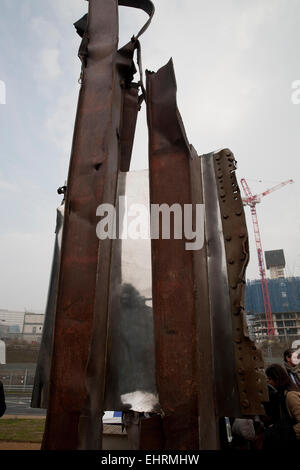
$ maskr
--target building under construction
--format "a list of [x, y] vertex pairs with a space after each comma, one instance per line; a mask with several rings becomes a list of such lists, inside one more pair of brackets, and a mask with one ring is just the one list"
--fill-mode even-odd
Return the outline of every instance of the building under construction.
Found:
[[[281, 277], [267, 280], [272, 315], [274, 327], [274, 333], [281, 341], [290, 342], [300, 338], [300, 277]], [[257, 340], [263, 340], [267, 334], [267, 322], [265, 316], [264, 304], [260, 280], [247, 281], [246, 287], [245, 306], [248, 317], [249, 328], [253, 336]]]

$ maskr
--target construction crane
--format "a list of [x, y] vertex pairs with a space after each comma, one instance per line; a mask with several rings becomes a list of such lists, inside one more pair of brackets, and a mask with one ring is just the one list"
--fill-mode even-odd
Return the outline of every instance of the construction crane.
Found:
[[294, 182], [292, 179], [288, 180], [268, 189], [262, 193], [253, 195], [247, 182], [244, 178], [240, 180], [246, 197], [242, 199], [244, 204], [249, 206], [251, 212], [254, 230], [255, 240], [258, 258], [259, 271], [261, 282], [262, 293], [267, 327], [267, 336], [274, 336], [274, 328], [268, 288], [266, 274], [262, 245], [261, 240], [256, 209], [256, 204], [260, 203], [262, 198], [263, 197], [280, 188], [290, 183]]

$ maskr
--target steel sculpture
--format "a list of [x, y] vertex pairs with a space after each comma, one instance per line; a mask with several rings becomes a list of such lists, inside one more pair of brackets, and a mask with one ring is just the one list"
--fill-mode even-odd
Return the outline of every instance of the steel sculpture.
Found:
[[[251, 416], [263, 413], [262, 402], [268, 400], [261, 353], [248, 336], [244, 310], [245, 272], [249, 256], [247, 231], [242, 201], [235, 175], [235, 158], [228, 149], [200, 156], [188, 141], [176, 101], [176, 81], [172, 60], [157, 72], [147, 72], [146, 89], [142, 83], [141, 55], [139, 37], [149, 25], [155, 11], [151, 0], [89, 0], [89, 13], [74, 25], [82, 38], [79, 54], [82, 63], [81, 84], [64, 209], [64, 220], [61, 250], [56, 249], [45, 325], [31, 406], [48, 406], [42, 449], [102, 449], [102, 416], [105, 410], [135, 411], [141, 413], [137, 447], [141, 449], [220, 449], [219, 423], [226, 416]], [[98, 239], [96, 233], [98, 205], [107, 202], [118, 209], [126, 190], [126, 174], [129, 170], [138, 111], [144, 98], [146, 100], [149, 135], [149, 170], [150, 204], [177, 204], [183, 211], [186, 204], [204, 204], [205, 228], [202, 246], [195, 250], [187, 250], [185, 237], [164, 239], [161, 232], [151, 240], [153, 309], [134, 286], [125, 282], [121, 267], [124, 245], [119, 238]], [[118, 50], [118, 5], [141, 8], [149, 15], [149, 20], [137, 35], [124, 47]], [[135, 51], [141, 80], [133, 83]], [[137, 395], [143, 397], [140, 406], [123, 398]], [[121, 227], [123, 222], [120, 218], [116, 223]], [[143, 412], [150, 413], [147, 420]]]

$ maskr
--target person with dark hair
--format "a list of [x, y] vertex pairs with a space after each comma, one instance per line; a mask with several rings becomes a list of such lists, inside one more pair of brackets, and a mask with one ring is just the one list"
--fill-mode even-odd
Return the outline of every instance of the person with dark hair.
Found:
[[278, 364], [273, 364], [266, 369], [267, 381], [276, 390], [277, 394], [276, 401], [273, 401], [273, 406], [276, 402], [277, 409], [273, 411], [273, 423], [265, 431], [263, 437], [263, 450], [300, 449], [300, 389], [297, 385], [293, 383], [283, 367]]
[[1, 380], [0, 383], [0, 416], [1, 418], [4, 414], [6, 410], [5, 396], [4, 391], [3, 384]]
[[284, 366], [286, 370], [294, 384], [298, 385], [300, 388], [300, 372], [298, 355], [295, 349], [287, 349], [284, 353]]

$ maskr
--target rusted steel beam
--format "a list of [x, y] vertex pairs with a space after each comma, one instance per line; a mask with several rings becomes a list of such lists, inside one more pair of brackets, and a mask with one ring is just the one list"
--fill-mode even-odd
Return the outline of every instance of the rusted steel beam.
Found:
[[55, 312], [57, 289], [58, 277], [60, 261], [61, 244], [63, 224], [64, 203], [57, 210], [56, 228], [54, 233], [56, 233], [50, 278], [45, 317], [41, 342], [36, 368], [31, 403], [31, 408], [42, 408], [47, 409], [49, 397], [49, 383], [52, 349], [53, 331], [55, 320]]
[[[86, 372], [86, 390], [87, 394], [84, 406], [81, 413], [78, 430], [79, 434], [78, 449], [102, 449], [102, 416], [105, 410], [107, 387], [108, 370], [111, 348], [111, 334], [110, 323], [116, 320], [110, 316], [120, 317], [121, 283], [121, 241], [108, 238], [100, 241], [98, 256], [98, 266], [95, 283], [94, 314], [93, 326]], [[142, 74], [139, 55], [140, 47], [137, 38], [146, 30], [150, 23], [154, 12], [154, 7], [151, 1], [120, 0], [118, 4], [143, 9], [148, 13], [150, 17], [146, 24], [130, 42], [117, 52], [114, 86], [114, 99], [112, 103], [112, 127], [113, 131], [108, 141], [111, 147], [113, 143], [119, 143], [107, 160], [107, 170], [104, 189], [103, 202], [112, 204], [117, 210], [119, 197], [124, 195], [125, 183], [119, 171], [128, 171], [129, 169], [139, 103], [138, 93], [136, 84], [132, 84], [132, 80], [135, 69], [133, 62], [133, 52], [138, 49], [138, 63], [142, 80]], [[113, 138], [115, 128], [117, 132], [118, 142]]]
[[[120, 163], [120, 140], [121, 118], [123, 107], [124, 89], [129, 88], [134, 71], [133, 55], [138, 43], [134, 39], [117, 52], [118, 38], [118, 1], [90, 0], [87, 28], [83, 37], [84, 44], [81, 48], [81, 58], [84, 58], [82, 82], [79, 98], [67, 188], [60, 271], [59, 277], [54, 335], [50, 387], [50, 398], [42, 449], [76, 449], [78, 445], [78, 432], [79, 418], [86, 402], [85, 375], [93, 326], [94, 312], [104, 299], [94, 301], [99, 283], [108, 290], [107, 281], [110, 273], [111, 245], [105, 241], [101, 246], [101, 260], [99, 260], [99, 241], [96, 234], [96, 209], [102, 202], [115, 203], [118, 174]], [[106, 328], [98, 339], [106, 350]], [[105, 326], [107, 319], [107, 308], [101, 311], [101, 321]], [[138, 108], [137, 92], [131, 94]], [[103, 367], [99, 364], [102, 382], [104, 380]], [[128, 166], [129, 151], [125, 152]]]
[[235, 368], [230, 305], [229, 290], [227, 276], [227, 267], [221, 218], [213, 159], [213, 154], [209, 154], [202, 157], [203, 181], [203, 186], [205, 210], [205, 227], [207, 247], [207, 257], [209, 292], [210, 313], [212, 332], [212, 354], [214, 362], [214, 368], [216, 411], [217, 416], [221, 417], [226, 416], [235, 416], [239, 414], [237, 385], [235, 375]]
[[[57, 301], [52, 360], [49, 403], [42, 449], [77, 449], [78, 437], [77, 438], [79, 416], [84, 404], [85, 394], [85, 371], [93, 322], [93, 316], [98, 247], [99, 241], [96, 235], [96, 209], [103, 199], [104, 186], [106, 177], [109, 150], [117, 145], [117, 137], [111, 135], [117, 131], [110, 126], [113, 97], [111, 78], [113, 62], [117, 47], [117, 1], [110, 2], [89, 0], [89, 49], [88, 66], [85, 70], [82, 86], [80, 91], [68, 180], [65, 217]], [[114, 156], [118, 159], [118, 153], [113, 148]]]
[[[171, 239], [152, 239], [153, 303], [156, 357], [156, 377], [160, 404], [164, 414], [162, 422], [165, 441], [164, 449], [198, 449], [197, 380], [196, 353], [196, 324], [193, 294], [194, 283], [193, 274], [193, 259], [192, 252], [185, 249], [185, 239], [174, 239], [171, 234]], [[147, 72], [147, 110], [149, 135], [150, 204], [179, 204], [183, 210], [185, 204], [191, 204], [189, 162], [191, 157], [190, 149], [176, 104], [176, 84], [172, 60], [156, 73]]]
[[[209, 296], [210, 289], [208, 277], [207, 254], [209, 247], [207, 244], [207, 238], [204, 232], [204, 243], [201, 249], [193, 251], [194, 295], [196, 318], [197, 354], [198, 381], [197, 382], [198, 404], [199, 444], [199, 449], [204, 450], [220, 449], [218, 422], [216, 411], [215, 378], [212, 336], [212, 329]], [[204, 204], [203, 187], [203, 162], [192, 147], [191, 151], [190, 168], [190, 179], [192, 202], [195, 210], [196, 204]]]
[[120, 171], [125, 172], [129, 171], [131, 158], [134, 139], [137, 119], [139, 109], [139, 105], [138, 88], [133, 87], [123, 88], [123, 106], [121, 126], [120, 133], [120, 146], [121, 150], [120, 161]]
[[216, 177], [219, 204], [225, 243], [228, 283], [232, 324], [232, 339], [234, 350], [236, 380], [238, 386], [240, 411], [242, 415], [247, 416], [264, 414], [263, 401], [268, 401], [266, 378], [263, 370], [264, 364], [261, 352], [249, 338], [244, 308], [245, 286], [245, 273], [249, 258], [248, 236], [244, 210], [239, 187], [235, 173], [236, 166], [235, 158], [230, 150], [225, 149], [213, 155], [213, 161]]

